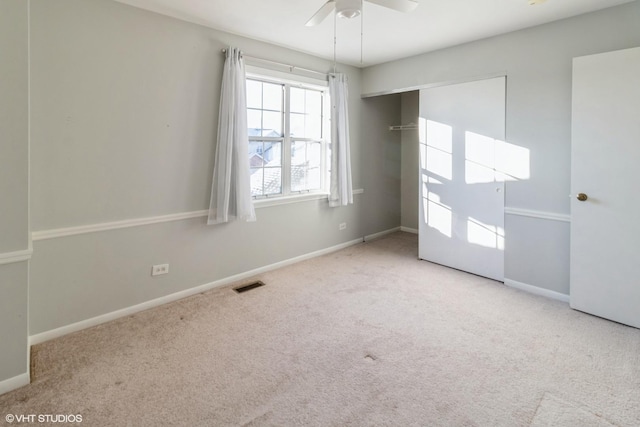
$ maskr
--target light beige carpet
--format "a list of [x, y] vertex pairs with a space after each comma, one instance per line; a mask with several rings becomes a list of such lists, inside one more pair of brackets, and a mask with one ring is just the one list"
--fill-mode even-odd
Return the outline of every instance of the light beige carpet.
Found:
[[417, 260], [417, 238], [413, 235], [399, 233], [259, 276], [267, 285], [240, 295], [224, 287], [33, 347], [33, 384], [0, 397], [0, 424], [7, 414], [82, 414], [84, 426], [296, 426], [640, 426], [640, 331], [571, 310], [566, 304], [516, 291], [496, 282]]

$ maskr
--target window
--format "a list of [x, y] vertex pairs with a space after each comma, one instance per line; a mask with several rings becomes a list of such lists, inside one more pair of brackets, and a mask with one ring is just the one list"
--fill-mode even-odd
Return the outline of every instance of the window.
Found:
[[294, 83], [272, 78], [251, 76], [247, 78], [247, 108], [252, 197], [257, 198], [291, 195], [310, 192], [326, 192], [326, 185], [328, 181], [328, 124], [328, 88], [314, 85]]

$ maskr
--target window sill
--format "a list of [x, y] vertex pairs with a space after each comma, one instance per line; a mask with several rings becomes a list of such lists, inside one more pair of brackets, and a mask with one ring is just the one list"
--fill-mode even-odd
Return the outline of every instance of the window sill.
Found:
[[[299, 194], [280, 197], [270, 197], [253, 200], [254, 208], [256, 209], [273, 206], [303, 202], [317, 200], [328, 200], [329, 193], [307, 193], [303, 194]], [[361, 194], [365, 191], [362, 189], [354, 189], [353, 194]]]

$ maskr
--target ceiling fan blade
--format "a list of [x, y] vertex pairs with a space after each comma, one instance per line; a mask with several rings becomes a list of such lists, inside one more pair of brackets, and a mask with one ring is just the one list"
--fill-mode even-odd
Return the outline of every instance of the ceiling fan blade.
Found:
[[391, 9], [406, 13], [414, 10], [418, 6], [418, 2], [415, 0], [364, 0], [390, 9]]
[[319, 24], [334, 10], [335, 6], [335, 0], [329, 0], [313, 15], [305, 25], [308, 26], [314, 26]]

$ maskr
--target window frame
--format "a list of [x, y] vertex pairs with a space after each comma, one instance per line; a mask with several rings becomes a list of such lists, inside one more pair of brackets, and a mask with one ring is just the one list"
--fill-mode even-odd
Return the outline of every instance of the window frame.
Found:
[[[330, 158], [329, 160], [331, 131], [330, 124], [330, 102], [328, 82], [312, 79], [318, 83], [310, 83], [308, 78], [295, 80], [296, 76], [284, 78], [266, 70], [252, 70], [246, 72], [246, 79], [282, 86], [282, 136], [278, 137], [254, 136], [248, 136], [248, 144], [255, 142], [282, 142], [281, 157], [281, 192], [272, 194], [252, 195], [253, 203], [268, 200], [278, 200], [289, 201], [296, 198], [305, 199], [312, 199], [316, 196], [329, 195]], [[321, 112], [321, 139], [296, 137], [290, 136], [291, 120], [291, 87], [320, 92], [322, 105]], [[320, 143], [321, 158], [320, 171], [320, 188], [292, 191], [292, 144], [299, 141], [307, 142], [307, 148], [310, 143]], [[251, 109], [247, 105], [247, 111]]]

